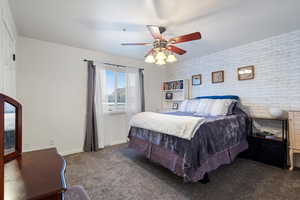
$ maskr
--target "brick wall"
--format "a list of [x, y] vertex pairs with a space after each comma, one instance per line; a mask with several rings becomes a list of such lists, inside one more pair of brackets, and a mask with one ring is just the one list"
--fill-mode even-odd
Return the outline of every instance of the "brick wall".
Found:
[[[201, 73], [203, 84], [192, 88], [192, 96], [233, 94], [241, 97], [242, 104], [248, 107], [251, 113], [258, 116], [269, 116], [268, 107], [278, 107], [284, 110], [300, 110], [300, 30], [292, 32], [258, 41], [237, 47], [225, 50], [205, 56], [184, 60], [175, 64], [168, 66], [167, 72], [169, 80], [185, 78], [190, 79], [192, 75]], [[237, 81], [237, 68], [242, 66], [255, 65], [255, 79], [251, 80]], [[225, 83], [211, 84], [211, 71], [225, 70]], [[295, 164], [300, 168], [300, 156]]]
[[[300, 30], [292, 32], [258, 41], [237, 47], [225, 50], [205, 56], [184, 60], [168, 67], [168, 79], [190, 78], [194, 74], [202, 73], [203, 85], [192, 87], [192, 96], [233, 94], [240, 96], [243, 104], [249, 107], [252, 114], [263, 116], [268, 116], [268, 107], [278, 107], [285, 110], [300, 110]], [[255, 65], [255, 80], [237, 81], [237, 68], [242, 66]], [[211, 72], [225, 69], [225, 83], [211, 84]]]

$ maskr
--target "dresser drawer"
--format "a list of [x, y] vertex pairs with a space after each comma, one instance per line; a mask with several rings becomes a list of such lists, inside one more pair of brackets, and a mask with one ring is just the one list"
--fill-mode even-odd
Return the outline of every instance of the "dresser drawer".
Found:
[[300, 112], [294, 112], [293, 115], [293, 119], [295, 124], [300, 124]]
[[293, 128], [294, 132], [294, 134], [300, 134], [300, 117], [298, 121], [295, 117], [292, 121], [292, 124], [291, 124]]
[[300, 112], [293, 112], [294, 116], [300, 118]]
[[291, 143], [294, 149], [295, 148], [300, 148], [300, 112], [289, 112], [289, 119], [290, 133], [289, 131]]
[[294, 134], [300, 134], [300, 125], [297, 126], [299, 127], [295, 126], [294, 129]]
[[294, 134], [294, 147], [296, 148], [300, 148], [300, 134]]

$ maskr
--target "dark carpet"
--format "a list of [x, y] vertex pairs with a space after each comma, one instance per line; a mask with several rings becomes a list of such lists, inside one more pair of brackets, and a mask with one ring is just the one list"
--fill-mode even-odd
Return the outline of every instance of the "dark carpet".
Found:
[[83, 153], [71, 155], [66, 157], [67, 163], [67, 180], [69, 185], [82, 185], [86, 190], [92, 200], [197, 200], [239, 200], [300, 200], [300, 170], [290, 171], [243, 159], [237, 159], [233, 164], [224, 166], [210, 173], [210, 182], [204, 185], [200, 183], [183, 183], [181, 178], [173, 174], [168, 170], [156, 164], [150, 162], [145, 157], [124, 145], [119, 145], [110, 147], [95, 153]]

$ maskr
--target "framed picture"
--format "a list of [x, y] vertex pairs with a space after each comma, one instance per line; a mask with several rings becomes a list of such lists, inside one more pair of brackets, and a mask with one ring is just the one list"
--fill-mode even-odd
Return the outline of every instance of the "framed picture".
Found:
[[172, 108], [172, 109], [177, 110], [178, 108], [178, 103], [173, 103]]
[[197, 74], [199, 75], [193, 75], [192, 78], [192, 85], [201, 85], [202, 83], [202, 78], [201, 74]]
[[213, 72], [212, 73], [212, 83], [219, 83], [224, 82], [224, 70], [219, 71]]
[[254, 70], [254, 66], [244, 66], [246, 67], [242, 67], [238, 68], [238, 80], [247, 80], [254, 79], [254, 74], [255, 76]]
[[168, 90], [168, 84], [169, 83], [165, 82], [163, 84], [163, 90]]
[[166, 100], [172, 100], [173, 98], [173, 93], [171, 92], [166, 92], [165, 97]]

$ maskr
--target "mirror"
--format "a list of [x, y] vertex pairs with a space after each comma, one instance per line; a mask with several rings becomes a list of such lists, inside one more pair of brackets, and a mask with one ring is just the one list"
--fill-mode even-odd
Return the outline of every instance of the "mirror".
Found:
[[12, 160], [17, 159], [21, 155], [22, 151], [22, 107], [20, 103], [14, 99], [10, 97], [0, 93], [0, 199], [3, 199], [4, 183], [4, 164]]
[[4, 156], [8, 155], [12, 153], [16, 152], [16, 107], [13, 105], [7, 102], [4, 102]]
[[21, 104], [14, 99], [5, 95], [0, 93], [0, 149], [1, 159], [3, 159], [4, 163], [8, 162], [16, 158], [21, 155], [22, 151], [22, 108]]

